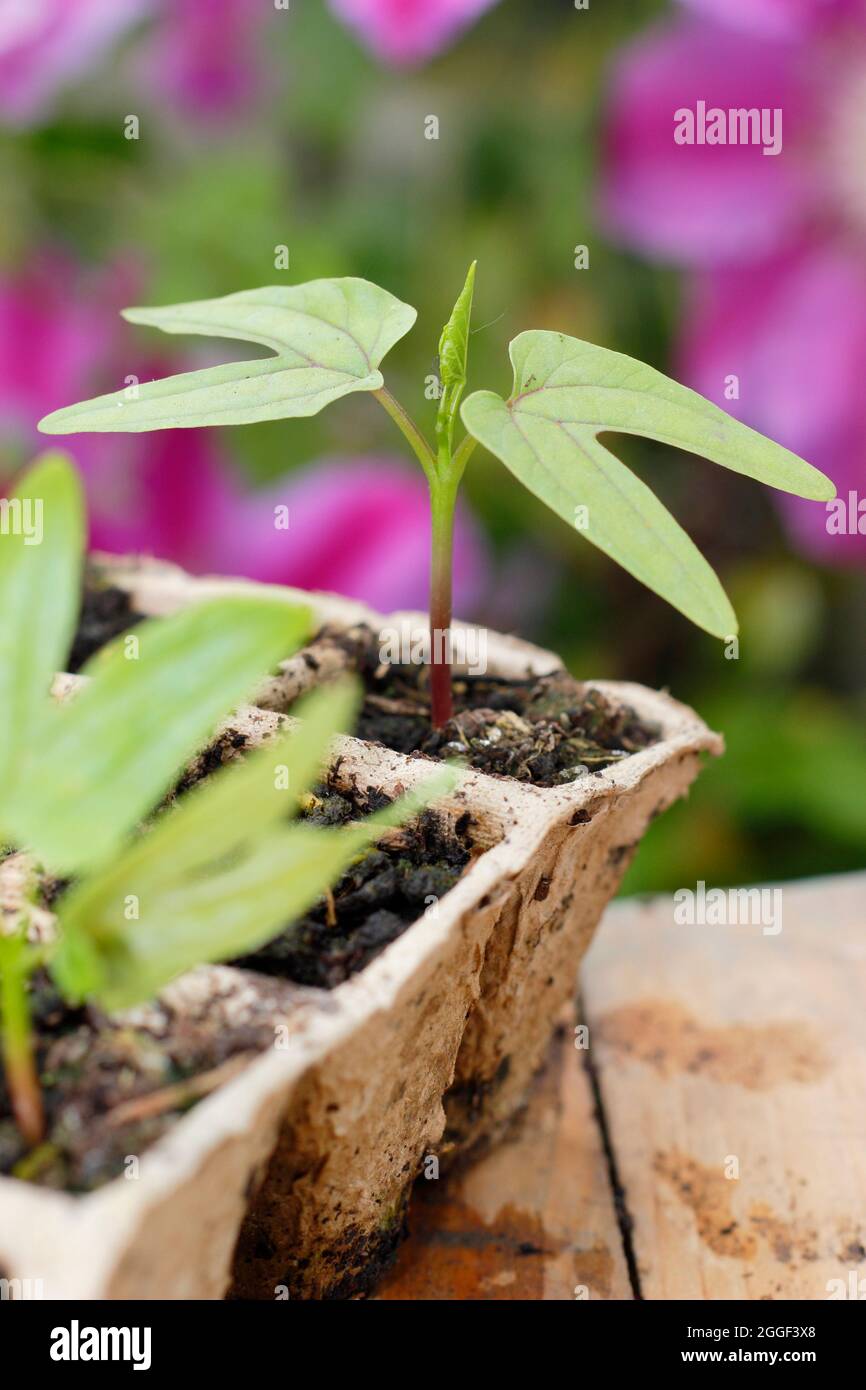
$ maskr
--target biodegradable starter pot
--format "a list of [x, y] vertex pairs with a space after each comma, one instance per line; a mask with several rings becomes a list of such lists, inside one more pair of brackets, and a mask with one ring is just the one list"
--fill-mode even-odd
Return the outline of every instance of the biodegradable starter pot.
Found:
[[[699, 769], [702, 753], [721, 753], [722, 743], [691, 710], [667, 696], [632, 683], [587, 682], [662, 729], [659, 740], [615, 765], [560, 787], [545, 789], [471, 770], [439, 808], [468, 838], [473, 858], [456, 885], [358, 974], [328, 992], [225, 966], [199, 968], [175, 982], [161, 997], [176, 1010], [211, 1010], [235, 1023], [248, 1012], [273, 1019], [277, 1043], [195, 1106], [140, 1158], [135, 1179], [120, 1178], [86, 1196], [72, 1196], [0, 1177], [0, 1278], [40, 1281], [46, 1298], [346, 1298], [369, 1290], [399, 1244], [410, 1190], [427, 1156], [437, 1154], [443, 1163], [479, 1144], [495, 1141], [523, 1101], [564, 1003], [573, 997], [579, 961], [649, 822], [687, 789]], [[103, 578], [129, 592], [134, 610], [156, 616], [218, 594], [255, 590], [309, 607], [319, 624], [348, 629], [361, 623], [414, 640], [427, 627], [424, 614], [382, 614], [337, 597], [225, 579], [194, 579], [175, 567], [151, 561], [103, 561]], [[431, 762], [348, 737], [337, 741], [336, 778], [340, 786], [395, 795], [429, 777]], [[286, 724], [284, 711], [299, 692], [328, 677], [341, 661], [335, 646], [332, 665], [297, 654], [229, 723], [250, 747]], [[487, 635], [487, 672], [507, 678], [545, 675], [562, 667], [556, 656], [513, 638]]]

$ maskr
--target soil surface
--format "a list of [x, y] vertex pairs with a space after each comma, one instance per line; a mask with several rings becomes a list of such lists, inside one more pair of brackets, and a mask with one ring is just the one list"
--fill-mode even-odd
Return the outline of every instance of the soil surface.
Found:
[[351, 664], [364, 678], [366, 695], [356, 729], [357, 736], [406, 754], [418, 752], [439, 758], [461, 757], [473, 768], [543, 787], [559, 786], [608, 767], [659, 739], [660, 728], [640, 720], [633, 708], [615, 702], [561, 670], [546, 676], [515, 680], [462, 674], [453, 680], [455, 716], [440, 729], [431, 730], [426, 668], [380, 664], [378, 638], [370, 628], [358, 627], [347, 633], [323, 630], [316, 642], [333, 641], [349, 652]]
[[32, 983], [31, 1005], [46, 1121], [46, 1142], [28, 1151], [12, 1118], [5, 1080], [0, 1070], [0, 1172], [45, 1186], [79, 1193], [94, 1189], [125, 1172], [127, 1158], [139, 1156], [202, 1096], [274, 1041], [274, 1013], [266, 986], [259, 1013], [251, 1012], [244, 1024], [228, 1027], [216, 1001], [199, 1015], [156, 1003], [111, 1019], [94, 1007], [71, 1008], [62, 1000], [45, 974], [38, 974]]
[[[47, 1141], [29, 1153], [19, 1134], [0, 1067], [0, 1172], [73, 1193], [93, 1190], [123, 1173], [128, 1157], [142, 1154], [189, 1108], [273, 1043], [275, 1020], [285, 1016], [292, 983], [331, 989], [361, 969], [454, 885], [469, 861], [468, 815], [454, 826], [429, 810], [408, 826], [386, 832], [386, 839], [357, 861], [319, 904], [257, 952], [231, 963], [257, 975], [247, 1008], [239, 1012], [218, 995], [200, 1009], [176, 1008], [164, 999], [111, 1018], [91, 1006], [73, 1008], [64, 1003], [45, 974], [35, 976], [31, 998], [39, 1070], [47, 1119]], [[301, 815], [316, 825], [340, 825], [387, 804], [388, 798], [373, 787], [349, 794], [322, 783], [307, 797]], [[67, 884], [50, 884], [53, 906]]]
[[[631, 707], [615, 702], [561, 670], [543, 677], [520, 680], [467, 675], [456, 676], [453, 682], [455, 717], [438, 730], [431, 729], [427, 672], [424, 667], [382, 664], [379, 659], [379, 640], [374, 630], [362, 625], [349, 630], [323, 628], [305, 658], [316, 668], [315, 648], [323, 643], [339, 646], [365, 682], [366, 694], [355, 732], [361, 738], [405, 754], [420, 753], [436, 758], [460, 757], [473, 768], [543, 787], [562, 786], [590, 773], [600, 771], [655, 742], [661, 735], [658, 727], [640, 719]], [[86, 581], [79, 627], [69, 669], [75, 672], [96, 650], [141, 620], [125, 590], [103, 585], [91, 574]]]

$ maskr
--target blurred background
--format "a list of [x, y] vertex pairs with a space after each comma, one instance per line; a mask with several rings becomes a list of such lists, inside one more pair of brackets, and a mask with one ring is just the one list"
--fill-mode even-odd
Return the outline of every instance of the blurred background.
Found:
[[[0, 450], [3, 485], [39, 446], [34, 422], [48, 410], [126, 383], [246, 354], [203, 339], [172, 339], [124, 325], [119, 310], [337, 274], [367, 276], [419, 308], [418, 326], [384, 363], [386, 381], [422, 425], [431, 426], [436, 404], [424, 395], [440, 332], [472, 257], [479, 260], [469, 386], [509, 389], [508, 340], [525, 327], [552, 327], [641, 357], [698, 389], [830, 472], [849, 507], [833, 533], [821, 504], [786, 503], [751, 481], [660, 446], [619, 438], [616, 449], [657, 491], [718, 570], [742, 621], [738, 659], [650, 594], [527, 495], [500, 464], [478, 449], [467, 472], [457, 550], [457, 612], [556, 648], [576, 675], [626, 678], [669, 688], [727, 736], [728, 756], [706, 770], [688, 801], [653, 825], [624, 891], [775, 879], [863, 867], [866, 841], [866, 500], [866, 393], [866, 20], [859, 0], [589, 0], [311, 0], [0, 0]], [[68, 443], [88, 483], [94, 546], [149, 551], [189, 566], [341, 591], [385, 608], [426, 602], [426, 500], [423, 478], [382, 410], [355, 394], [313, 419], [219, 431], [72, 437]], [[781, 108], [784, 150], [674, 145], [673, 111], [703, 98], [709, 106]], [[290, 505], [290, 532], [273, 533], [274, 504]]]

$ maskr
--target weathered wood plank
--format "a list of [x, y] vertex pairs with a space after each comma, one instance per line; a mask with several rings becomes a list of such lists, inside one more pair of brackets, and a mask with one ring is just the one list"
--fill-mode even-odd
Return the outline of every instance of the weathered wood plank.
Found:
[[760, 925], [676, 925], [671, 898], [615, 906], [608, 912], [583, 967], [583, 989], [590, 1029], [590, 1053], [599, 1076], [604, 1109], [629, 1210], [642, 1293], [647, 1299], [827, 1299], [833, 1280], [866, 1280], [866, 873], [783, 886], [781, 932], [764, 935]]
[[572, 1019], [562, 1024], [545, 1069], [536, 1082], [528, 1110], [512, 1136], [472, 1166], [434, 1181], [419, 1181], [410, 1213], [410, 1238], [403, 1246], [395, 1273], [381, 1286], [377, 1297], [389, 1300], [518, 1300], [629, 1299], [631, 1293], [588, 1076], [574, 1044]]

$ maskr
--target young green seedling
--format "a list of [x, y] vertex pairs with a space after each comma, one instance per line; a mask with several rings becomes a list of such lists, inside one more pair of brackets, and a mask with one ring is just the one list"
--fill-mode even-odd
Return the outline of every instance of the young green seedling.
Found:
[[454, 782], [449, 768], [379, 814], [347, 828], [323, 829], [293, 821], [300, 801], [323, 765], [332, 736], [350, 724], [358, 698], [352, 682], [323, 689], [304, 702], [302, 733], [281, 738], [202, 783], [171, 808], [153, 814], [194, 752], [210, 739], [217, 724], [261, 678], [310, 634], [308, 612], [272, 598], [232, 597], [201, 603], [169, 618], [140, 623], [129, 642], [121, 637], [84, 667], [82, 689], [60, 705], [48, 696], [54, 674], [65, 662], [77, 620], [84, 539], [83, 507], [78, 479], [68, 459], [50, 454], [31, 468], [9, 500], [19, 515], [39, 516], [41, 535], [37, 545], [13, 527], [0, 538], [0, 845], [27, 851], [24, 863], [13, 861], [32, 893], [38, 890], [38, 868], [74, 880], [56, 905], [57, 935], [35, 938], [25, 891], [18, 912], [0, 916], [0, 1044], [13, 1111], [23, 1136], [34, 1145], [43, 1136], [44, 1118], [29, 1021], [28, 982], [37, 966], [47, 967], [67, 1001], [93, 1000], [109, 1010], [140, 1002], [192, 965], [235, 957], [255, 949], [315, 902], [383, 828], [405, 821]]
[[[439, 343], [441, 389], [432, 444], [386, 386], [378, 367], [386, 353], [413, 325], [417, 312], [375, 285], [353, 278], [314, 281], [299, 286], [266, 288], [160, 309], [130, 309], [124, 317], [174, 333], [195, 333], [254, 342], [272, 348], [275, 356], [197, 371], [141, 385], [134, 400], [127, 389], [54, 412], [39, 423], [44, 432], [127, 431], [242, 423], [311, 415], [348, 392], [370, 391], [393, 418], [423, 467], [430, 488], [432, 535], [430, 603], [431, 714], [437, 727], [451, 717], [450, 644], [453, 512], [463, 471], [477, 441], [483, 444], [538, 498], [615, 561], [707, 632], [726, 639], [738, 631], [735, 614], [714, 571], [653, 492], [598, 441], [600, 433], [611, 432], [641, 435], [696, 454], [794, 495], [826, 502], [836, 494], [832, 482], [804, 460], [741, 423], [694, 392], [633, 358], [557, 332], [527, 330], [509, 344], [515, 381], [507, 400], [490, 391], [477, 391], [460, 404], [465, 386], [474, 277], [474, 263]], [[455, 449], [453, 437], [458, 411], [467, 432]]]

